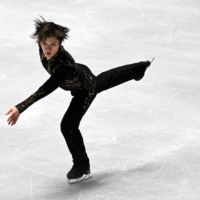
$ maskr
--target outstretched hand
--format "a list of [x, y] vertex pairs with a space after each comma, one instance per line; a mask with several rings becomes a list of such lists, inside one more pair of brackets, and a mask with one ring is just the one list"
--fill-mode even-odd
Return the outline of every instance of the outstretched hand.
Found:
[[12, 108], [5, 114], [8, 115], [11, 113], [11, 114], [8, 119], [7, 121], [9, 126], [11, 123], [11, 126], [15, 124], [16, 124], [17, 121], [20, 115], [20, 114], [17, 108], [15, 107]]

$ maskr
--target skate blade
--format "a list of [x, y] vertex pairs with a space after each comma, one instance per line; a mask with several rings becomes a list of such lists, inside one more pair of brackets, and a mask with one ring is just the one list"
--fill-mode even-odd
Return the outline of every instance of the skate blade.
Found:
[[151, 62], [152, 63], [155, 59], [154, 57]]
[[69, 179], [68, 182], [70, 184], [74, 184], [82, 182], [88, 180], [92, 178], [92, 176], [88, 174], [84, 174], [81, 178], [75, 179]]

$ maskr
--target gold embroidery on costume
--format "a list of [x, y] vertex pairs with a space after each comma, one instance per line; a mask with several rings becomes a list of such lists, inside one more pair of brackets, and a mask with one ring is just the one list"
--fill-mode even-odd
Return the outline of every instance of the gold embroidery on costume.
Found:
[[[85, 99], [83, 109], [83, 114], [85, 113], [93, 100], [93, 99], [96, 95], [96, 81], [97, 80], [93, 79], [90, 85], [87, 85], [88, 93], [88, 97]], [[92, 79], [91, 76], [90, 78]]]
[[[68, 59], [67, 61], [69, 65], [70, 66], [74, 67], [74, 66]], [[60, 58], [59, 61], [64, 64], [67, 64], [65, 63], [64, 63]]]
[[70, 87], [81, 88], [81, 84], [76, 76], [73, 80], [66, 80], [65, 82], [65, 86]]
[[[85, 90], [87, 94], [87, 96], [84, 101], [83, 104], [83, 114], [85, 113], [96, 95], [96, 77], [86, 68], [88, 67], [79, 67], [75, 62], [71, 55], [62, 47], [61, 46], [58, 52], [58, 53], [48, 60], [46, 58], [40, 46], [40, 59], [45, 69], [51, 76], [60, 68], [66, 67], [66, 76], [62, 74], [62, 78], [61, 82], [62, 82], [59, 86], [64, 89], [67, 90]], [[50, 87], [49, 85], [44, 87], [39, 88], [38, 91], [33, 94], [28, 98], [21, 103], [16, 106], [18, 109], [20, 113], [27, 109], [29, 106], [33, 104], [38, 100], [42, 98], [46, 95], [51, 91], [51, 87], [53, 88], [55, 87], [54, 82], [51, 82]], [[60, 74], [58, 70], [57, 78]], [[62, 80], [65, 79], [66, 77], [66, 80]]]
[[40, 59], [41, 63], [42, 61], [45, 57], [45, 56], [42, 52], [42, 55]]
[[51, 67], [51, 64], [49, 63], [47, 68], [50, 75], [52, 75], [51, 70], [50, 71]]
[[70, 66], [74, 66], [68, 61], [67, 61]]
[[19, 111], [20, 113], [24, 111], [26, 108], [35, 103], [35, 100], [43, 94], [45, 93], [43, 92], [36, 92], [33, 94], [27, 99], [21, 103], [16, 106], [16, 107]]

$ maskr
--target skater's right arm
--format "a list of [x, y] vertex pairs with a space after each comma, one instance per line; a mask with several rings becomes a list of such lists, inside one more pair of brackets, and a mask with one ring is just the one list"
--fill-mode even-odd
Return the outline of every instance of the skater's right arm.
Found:
[[59, 70], [58, 68], [54, 73], [39, 89], [25, 100], [19, 104], [18, 104], [15, 106], [18, 110], [21, 113], [27, 109], [30, 106], [40, 99], [48, 95], [58, 88], [66, 79], [70, 80], [73, 76], [74, 70], [73, 68], [63, 64], [59, 66]]

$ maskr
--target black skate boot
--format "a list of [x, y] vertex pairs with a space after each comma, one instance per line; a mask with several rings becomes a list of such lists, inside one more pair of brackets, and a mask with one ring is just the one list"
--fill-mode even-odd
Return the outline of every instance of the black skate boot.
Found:
[[148, 61], [144, 62], [147, 64], [147, 68], [150, 67], [150, 66], [154, 60], [156, 58], [154, 58], [150, 61], [152, 62]]
[[150, 67], [151, 63], [150, 61], [145, 61], [146, 65], [146, 68]]
[[89, 175], [90, 173], [90, 165], [88, 164], [84, 164], [77, 166], [79, 165], [74, 164], [70, 171], [67, 174], [67, 176], [69, 184], [81, 182], [92, 178], [93, 177]]
[[150, 61], [145, 61], [144, 63], [146, 64], [140, 67], [140, 71], [138, 73], [138, 77], [135, 78], [136, 81], [139, 81], [144, 77], [145, 73], [145, 72], [150, 65], [151, 65]]
[[148, 67], [150, 67], [151, 64], [155, 58], [154, 57], [150, 63], [150, 61], [146, 61], [144, 62], [146, 65], [146, 67], [143, 73], [137, 78], [134, 79], [137, 81], [141, 80], [144, 76], [145, 72], [146, 71]]

